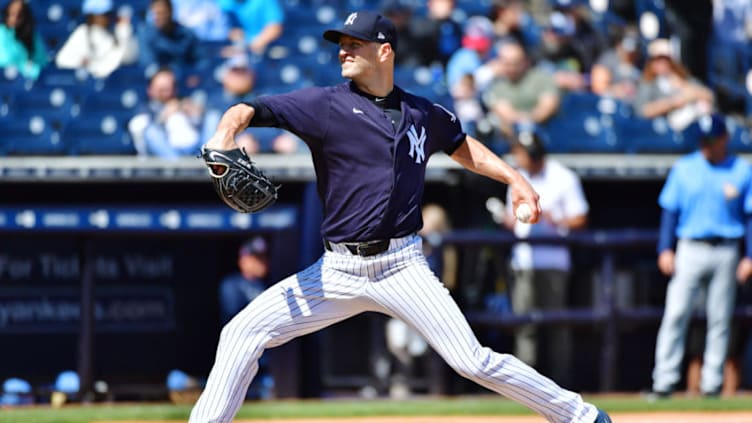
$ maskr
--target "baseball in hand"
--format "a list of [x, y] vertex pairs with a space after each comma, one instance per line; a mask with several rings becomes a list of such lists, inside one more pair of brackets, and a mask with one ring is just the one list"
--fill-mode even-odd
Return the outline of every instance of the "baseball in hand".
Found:
[[515, 215], [518, 220], [523, 223], [527, 223], [532, 217], [532, 211], [530, 207], [527, 203], [522, 203], [516, 208]]

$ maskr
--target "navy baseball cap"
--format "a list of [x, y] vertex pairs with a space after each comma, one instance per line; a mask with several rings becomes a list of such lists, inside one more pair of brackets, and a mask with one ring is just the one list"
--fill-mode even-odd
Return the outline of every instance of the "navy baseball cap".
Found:
[[240, 247], [239, 252], [239, 256], [250, 255], [266, 255], [268, 251], [267, 241], [261, 236], [257, 236], [248, 240]]
[[551, 0], [551, 3], [554, 8], [558, 10], [566, 10], [578, 7], [583, 4], [582, 0]]
[[720, 137], [728, 135], [728, 131], [724, 117], [719, 114], [715, 113], [708, 115], [703, 115], [691, 124], [689, 128], [697, 139], [702, 144], [709, 144], [714, 142]]
[[373, 11], [362, 10], [353, 12], [345, 19], [343, 27], [339, 29], [332, 29], [328, 30], [323, 33], [323, 38], [334, 43], [339, 43], [341, 35], [346, 35], [363, 40], [381, 43], [390, 43], [395, 51], [397, 47], [397, 33], [394, 24], [387, 18]]

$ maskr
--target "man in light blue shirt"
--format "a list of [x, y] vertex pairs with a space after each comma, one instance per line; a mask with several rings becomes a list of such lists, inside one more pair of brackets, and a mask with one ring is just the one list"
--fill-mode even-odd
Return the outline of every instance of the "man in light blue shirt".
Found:
[[[228, 15], [234, 29], [229, 36], [234, 40], [241, 39], [244, 45], [254, 54], [263, 54], [267, 46], [283, 34], [284, 11], [277, 0], [220, 0], [219, 5]], [[243, 31], [239, 34], [236, 29]]]
[[[663, 210], [658, 247], [658, 268], [665, 274], [672, 277], [667, 289], [665, 309], [657, 340], [653, 378], [653, 392], [660, 396], [669, 396], [680, 377], [680, 367], [683, 359], [687, 330], [690, 320], [694, 297], [700, 293], [703, 284], [707, 284], [707, 331], [700, 388], [704, 395], [718, 396], [723, 380], [723, 364], [726, 358], [731, 319], [735, 298], [735, 280], [744, 283], [752, 274], [752, 175], [752, 167], [742, 159], [728, 152], [727, 147], [729, 138], [724, 119], [720, 115], [702, 116], [687, 129], [698, 138], [699, 150], [678, 160], [671, 170], [659, 198], [659, 204]], [[740, 260], [742, 238], [746, 240], [746, 255]]]

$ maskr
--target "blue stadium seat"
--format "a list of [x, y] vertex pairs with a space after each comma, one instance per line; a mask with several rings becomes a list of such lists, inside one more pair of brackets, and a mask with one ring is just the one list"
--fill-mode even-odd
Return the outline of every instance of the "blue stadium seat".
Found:
[[313, 80], [316, 85], [322, 86], [338, 84], [344, 82], [345, 80], [341, 75], [341, 71], [336, 59], [336, 54], [321, 50], [316, 54], [315, 61], [310, 65], [313, 76]]
[[624, 144], [626, 152], [631, 153], [665, 153], [678, 154], [687, 152], [693, 149], [696, 144], [683, 135], [683, 133], [672, 131], [668, 124], [664, 118], [648, 119], [636, 117], [621, 122], [618, 127], [618, 134]]
[[22, 117], [17, 117], [3, 121], [3, 141], [0, 145], [0, 154], [7, 155], [64, 155], [66, 151], [65, 144], [61, 141], [59, 132], [53, 129], [49, 122], [43, 116], [37, 115]]
[[0, 120], [4, 120], [9, 116], [11, 116], [11, 109], [15, 93], [9, 92], [4, 92], [0, 91]]
[[77, 116], [79, 112], [79, 106], [76, 100], [62, 88], [37, 87], [21, 95], [15, 95], [10, 112], [13, 116], [17, 116], [21, 117], [33, 115], [41, 115], [55, 130], [59, 130], [69, 120]]
[[559, 109], [553, 117], [543, 125], [544, 132], [548, 134], [548, 142], [547, 146], [550, 152], [559, 153], [620, 153], [623, 149], [622, 141], [617, 137], [615, 126], [616, 122], [615, 115], [619, 110], [618, 103], [592, 94], [580, 93], [570, 93], [562, 97]]
[[[293, 60], [277, 61], [264, 59], [257, 67], [256, 81], [254, 91], [258, 95], [286, 92], [296, 89], [314, 85], [313, 80], [313, 75], [308, 75], [306, 69], [309, 65], [303, 65]], [[298, 59], [308, 63], [308, 59]]]
[[[634, 2], [636, 15], [640, 24], [641, 34], [644, 39], [650, 40], [654, 38], [664, 38], [670, 35], [668, 26], [666, 22], [666, 14], [664, 0], [635, 0]], [[657, 37], [648, 37], [653, 34], [647, 34], [642, 31], [646, 26], [647, 15], [655, 18], [654, 22], [658, 24], [657, 33]]]
[[745, 44], [733, 44], [714, 39], [709, 42], [708, 49], [708, 84], [725, 102], [735, 104], [746, 104], [747, 114], [752, 113], [752, 105], [749, 101], [749, 93], [746, 87], [746, 79], [752, 65], [749, 60], [750, 48]]
[[148, 79], [146, 75], [146, 70], [138, 65], [123, 65], [114, 70], [112, 73], [105, 78], [103, 89], [105, 90], [126, 88], [137, 89], [141, 91], [145, 91], [148, 83]]
[[571, 114], [567, 117], [557, 116], [551, 119], [542, 126], [543, 132], [547, 135], [548, 141], [546, 145], [548, 151], [552, 153], [623, 153], [623, 147], [620, 140], [607, 120], [598, 115], [592, 114], [586, 114], [578, 115]]
[[11, 94], [27, 92], [32, 89], [35, 84], [35, 81], [27, 79], [20, 75], [15, 68], [6, 68], [4, 69], [0, 69], [0, 94]]
[[103, 90], [86, 98], [83, 104], [81, 113], [84, 115], [91, 113], [95, 114], [108, 113], [119, 116], [126, 115], [134, 115], [141, 105], [146, 102], [146, 94], [143, 88], [139, 87], [131, 87], [127, 88], [120, 87]]
[[727, 124], [730, 135], [729, 146], [729, 150], [736, 153], [752, 153], [752, 134], [749, 129], [739, 122], [729, 118], [727, 120]]
[[35, 84], [36, 87], [51, 88], [62, 88], [73, 99], [79, 103], [89, 95], [102, 89], [102, 82], [93, 78], [83, 69], [60, 69], [51, 64], [41, 70], [40, 75]]
[[127, 155], [136, 154], [135, 148], [126, 128], [126, 121], [124, 117], [108, 113], [101, 113], [97, 114], [89, 114], [69, 123], [62, 132], [63, 143], [68, 146], [69, 153], [73, 155]]
[[404, 66], [395, 67], [395, 84], [406, 91], [421, 96], [425, 97], [432, 101], [437, 101], [445, 97], [448, 92], [444, 78], [443, 70], [439, 67], [430, 67], [420, 66], [416, 67]]

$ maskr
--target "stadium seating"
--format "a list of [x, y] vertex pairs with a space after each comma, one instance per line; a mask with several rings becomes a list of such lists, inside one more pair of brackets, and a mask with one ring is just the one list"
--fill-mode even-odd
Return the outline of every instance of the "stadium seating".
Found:
[[127, 122], [127, 115], [121, 115], [110, 112], [102, 112], [98, 113], [88, 112], [85, 117], [70, 122], [64, 129], [62, 133], [63, 143], [67, 146], [69, 154], [76, 155], [127, 155], [136, 154], [135, 148], [126, 128]]
[[143, 89], [122, 87], [117, 89], [104, 90], [93, 95], [88, 96], [83, 103], [82, 110], [83, 114], [103, 112], [128, 116], [133, 116], [142, 104], [146, 102], [146, 94]]
[[616, 112], [616, 108], [600, 107], [607, 110], [602, 111], [599, 109], [600, 97], [589, 94], [571, 94], [563, 97], [562, 102], [556, 114], [542, 126], [548, 135], [547, 150], [552, 153], [580, 153], [584, 152], [601, 153], [617, 153], [623, 151], [623, 146], [614, 129], [614, 119], [612, 115]]
[[625, 120], [618, 128], [619, 137], [628, 141], [628, 145], [626, 145], [625, 152], [630, 153], [682, 153], [691, 150], [693, 144], [686, 142], [682, 133], [672, 131], [669, 127], [665, 119], [660, 118], [651, 120], [639, 118], [634, 118], [629, 120]]
[[16, 95], [11, 103], [10, 114], [19, 117], [25, 117], [30, 112], [38, 115], [45, 119], [48, 124], [55, 130], [59, 130], [71, 119], [75, 117], [79, 114], [79, 105], [73, 97], [66, 92], [63, 88], [35, 87], [34, 89], [27, 92], [22, 95]]
[[[0, 122], [15, 118], [27, 121], [35, 116], [41, 119], [49, 130], [60, 135], [72, 154], [94, 154], [98, 151], [128, 155], [131, 149], [124, 122], [146, 103], [147, 76], [154, 70], [135, 65], [121, 66], [105, 79], [93, 78], [82, 70], [57, 69], [52, 61], [41, 73], [36, 81], [24, 80], [15, 69], [4, 69], [0, 74]], [[314, 85], [324, 86], [343, 82], [336, 60], [337, 47], [321, 39], [320, 32], [341, 21], [349, 10], [363, 8], [377, 10], [383, 3], [376, 0], [280, 0], [285, 10], [285, 32], [254, 65], [257, 76], [254, 95], [272, 94]], [[589, 94], [570, 93], [563, 97], [560, 112], [543, 127], [550, 151], [562, 153], [684, 153], [695, 146], [683, 134], [670, 131], [663, 119], [649, 120], [637, 118], [629, 104]], [[745, 80], [752, 67], [752, 50], [711, 43], [709, 50], [710, 64], [709, 75], [711, 88], [725, 92], [746, 105], [748, 114], [752, 114], [752, 94], [746, 89]], [[50, 48], [50, 59], [68, 35], [82, 19], [79, 0], [50, 0], [33, 8], [39, 29]], [[451, 109], [452, 103], [440, 68], [399, 66], [395, 72], [395, 83], [409, 92], [426, 97]], [[179, 93], [209, 100], [222, 90], [214, 70], [226, 60], [220, 53], [228, 42], [201, 42], [212, 66], [194, 71], [200, 80], [198, 86], [186, 87], [182, 77]], [[636, 0], [633, 7], [638, 18], [651, 13], [658, 25], [656, 36], [666, 36], [665, 11], [661, 0]], [[730, 119], [731, 126], [731, 148], [735, 151], [752, 152], [748, 129]], [[458, 19], [487, 12], [492, 0], [457, 0]], [[118, 3], [118, 8], [129, 8], [136, 28], [141, 24], [148, 9], [149, 0], [125, 0]], [[594, 12], [596, 23], [603, 32], [620, 19], [607, 9]], [[102, 130], [102, 120], [109, 115], [116, 122], [115, 129]], [[412, 1], [418, 16], [426, 11], [424, 2]], [[107, 140], [94, 143], [93, 138]]]
[[730, 150], [737, 153], [752, 153], [752, 135], [747, 127], [741, 125], [731, 119], [727, 119], [727, 123], [730, 135], [729, 146]]
[[4, 120], [2, 124], [4, 141], [0, 145], [0, 154], [5, 155], [60, 155], [66, 153], [66, 148], [60, 137], [59, 132], [52, 127], [51, 123], [42, 116], [38, 115], [30, 115]]

